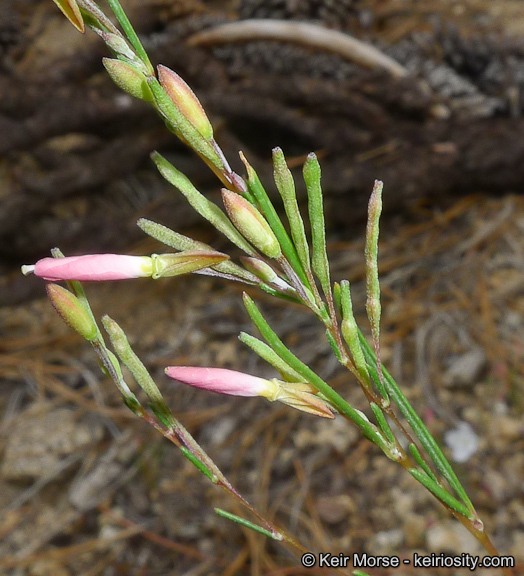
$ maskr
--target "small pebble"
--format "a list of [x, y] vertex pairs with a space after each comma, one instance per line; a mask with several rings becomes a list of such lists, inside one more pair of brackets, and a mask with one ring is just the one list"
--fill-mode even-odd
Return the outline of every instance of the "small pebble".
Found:
[[470, 424], [464, 421], [460, 421], [456, 427], [457, 428], [447, 431], [444, 435], [444, 439], [446, 444], [451, 451], [453, 461], [460, 463], [466, 462], [477, 452], [479, 445], [479, 439]]

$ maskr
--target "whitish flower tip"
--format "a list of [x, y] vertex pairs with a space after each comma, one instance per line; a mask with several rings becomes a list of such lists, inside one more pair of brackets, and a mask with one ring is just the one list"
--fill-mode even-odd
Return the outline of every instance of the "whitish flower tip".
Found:
[[26, 276], [30, 274], [34, 273], [35, 267], [35, 265], [23, 265], [21, 268], [21, 270], [22, 274]]

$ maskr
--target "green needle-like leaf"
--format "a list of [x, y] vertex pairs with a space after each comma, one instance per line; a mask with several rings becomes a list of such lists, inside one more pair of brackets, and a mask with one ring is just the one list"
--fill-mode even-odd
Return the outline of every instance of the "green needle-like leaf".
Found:
[[203, 195], [194, 187], [190, 180], [157, 152], [153, 152], [152, 158], [163, 177], [179, 190], [183, 194], [194, 209], [232, 242], [249, 255], [256, 255], [256, 251], [252, 247], [244, 238], [233, 225], [222, 210]]
[[256, 201], [257, 206], [266, 219], [280, 243], [283, 252], [286, 258], [304, 285], [310, 288], [310, 285], [295, 248], [270, 199], [262, 185], [256, 172], [248, 162], [243, 154], [239, 154], [246, 168], [248, 175], [247, 183], [249, 192]]
[[378, 405], [371, 401], [370, 406], [374, 414], [377, 421], [379, 427], [390, 442], [394, 445], [395, 443], [395, 437], [381, 409]]
[[379, 181], [375, 181], [372, 193], [369, 201], [368, 214], [368, 220], [366, 232], [365, 257], [366, 261], [366, 288], [367, 294], [366, 309], [371, 328], [372, 335], [377, 359], [377, 364], [379, 379], [382, 380], [379, 340], [380, 334], [380, 323], [381, 313], [380, 290], [378, 268], [378, 251], [379, 223], [382, 207], [382, 193], [383, 183]]
[[287, 215], [294, 244], [302, 266], [306, 271], [311, 269], [310, 261], [309, 248], [307, 241], [303, 222], [298, 205], [296, 195], [293, 177], [288, 167], [283, 153], [280, 148], [275, 148], [273, 152], [274, 176], [275, 182], [278, 189], [283, 200], [285, 210]]
[[255, 337], [244, 332], [241, 332], [239, 336], [239, 340], [251, 348], [257, 355], [277, 369], [284, 379], [289, 382], [306, 382], [305, 378], [288, 365], [272, 348], [265, 343]]
[[357, 323], [354, 317], [352, 306], [352, 302], [350, 290], [350, 285], [347, 280], [343, 280], [340, 284], [340, 302], [342, 310], [342, 318], [341, 329], [342, 335], [348, 346], [357, 370], [366, 382], [370, 383], [369, 375], [364, 356], [359, 340]]
[[236, 523], [248, 528], [265, 536], [278, 541], [281, 541], [285, 538], [277, 532], [272, 532], [236, 515], [223, 510], [219, 508], [214, 509], [218, 515], [228, 519]]
[[327, 255], [325, 232], [325, 225], [323, 203], [323, 198], [321, 186], [321, 171], [319, 162], [315, 154], [311, 152], [308, 156], [303, 168], [303, 175], [307, 190], [308, 196], [308, 205], [312, 239], [312, 267], [314, 272], [319, 279], [323, 290], [327, 297], [331, 290], [329, 263]]
[[414, 443], [410, 443], [409, 447], [409, 451], [413, 457], [415, 461], [419, 464], [425, 473], [437, 483], [438, 483], [438, 480], [432, 471], [427, 464], [423, 459], [417, 447]]
[[204, 475], [211, 480], [215, 482], [216, 478], [210, 470], [193, 454], [192, 454], [190, 450], [184, 446], [180, 446], [180, 450], [185, 457]]
[[112, 345], [117, 355], [122, 362], [130, 371], [137, 382], [147, 395], [151, 401], [155, 412], [159, 413], [161, 420], [169, 425], [174, 425], [175, 422], [157, 386], [144, 365], [132, 349], [123, 330], [116, 322], [106, 315], [102, 319], [103, 325], [110, 337]]
[[411, 475], [431, 492], [439, 499], [453, 510], [457, 512], [466, 518], [472, 519], [470, 510], [450, 494], [444, 488], [440, 486], [424, 472], [417, 469], [413, 468], [408, 470]]
[[145, 65], [151, 75], [154, 75], [154, 70], [148, 56], [135, 31], [123, 9], [118, 0], [107, 0], [116, 17], [127, 37], [135, 49], [137, 54]]

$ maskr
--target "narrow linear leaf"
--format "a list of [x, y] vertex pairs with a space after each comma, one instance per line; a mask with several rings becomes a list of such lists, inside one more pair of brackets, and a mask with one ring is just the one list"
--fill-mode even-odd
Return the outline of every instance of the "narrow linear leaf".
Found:
[[377, 362], [378, 373], [380, 381], [382, 381], [382, 373], [380, 357], [380, 322], [381, 314], [380, 291], [378, 268], [378, 253], [379, 221], [382, 209], [382, 193], [383, 183], [379, 181], [375, 181], [368, 208], [368, 219], [366, 233], [365, 253], [366, 267], [366, 288], [367, 294], [366, 309], [371, 328]]
[[408, 470], [411, 475], [419, 482], [430, 491], [439, 499], [453, 510], [457, 512], [466, 518], [471, 519], [471, 511], [439, 485], [423, 471], [413, 468]]
[[230, 520], [238, 524], [248, 528], [265, 536], [278, 541], [282, 541], [285, 537], [277, 532], [272, 532], [236, 515], [223, 510], [219, 508], [213, 508], [218, 515]]
[[[351, 295], [350, 290], [350, 284], [347, 280], [343, 280], [340, 284], [340, 303], [342, 311], [342, 318], [341, 329], [342, 335], [348, 346], [357, 369], [361, 376], [369, 383], [370, 381], [369, 375], [361, 345], [359, 340], [358, 331], [358, 327], [353, 312]], [[385, 398], [385, 390], [380, 392]]]
[[[408, 401], [393, 378], [384, 367], [383, 372], [385, 385], [390, 397], [395, 403], [419, 440], [436, 467], [448, 482], [455, 492], [468, 508], [470, 511], [474, 511], [474, 507], [448, 461], [420, 418]], [[369, 368], [373, 367], [376, 371], [377, 362], [373, 351], [360, 331], [359, 333], [360, 340]]]
[[373, 402], [371, 402], [370, 406], [374, 414], [377, 421], [379, 427], [384, 434], [390, 442], [394, 445], [396, 442], [395, 437], [388, 423], [386, 418], [383, 413], [381, 408]]
[[304, 285], [310, 288], [310, 285], [295, 248], [270, 199], [262, 185], [255, 171], [248, 162], [243, 154], [239, 154], [246, 168], [248, 175], [248, 179], [247, 183], [248, 189], [256, 201], [257, 206], [264, 216], [275, 234], [282, 248], [284, 255]]
[[124, 332], [120, 326], [112, 319], [107, 315], [102, 318], [102, 322], [110, 338], [113, 347], [117, 355], [122, 362], [129, 370], [137, 382], [147, 395], [152, 403], [152, 408], [163, 423], [169, 426], [176, 423], [168, 408], [156, 384], [150, 375], [145, 366], [132, 349]]
[[248, 295], [244, 293], [244, 303], [251, 319], [269, 345], [275, 352], [279, 356], [308, 382], [322, 394], [324, 398], [328, 401], [342, 414], [351, 420], [362, 432], [364, 436], [377, 445], [387, 453], [389, 449], [389, 445], [377, 428], [369, 422], [365, 415], [351, 406], [312, 370], [295, 356], [282, 342], [263, 317], [253, 301]]
[[438, 480], [434, 474], [422, 457], [417, 446], [413, 443], [409, 443], [409, 451], [413, 457], [415, 461], [419, 464], [425, 473], [437, 483], [438, 483]]
[[287, 382], [306, 382], [305, 378], [288, 365], [271, 347], [257, 338], [244, 332], [241, 332], [238, 339], [249, 347], [264, 360], [275, 368]]
[[298, 304], [303, 303], [298, 298], [290, 294], [291, 293], [282, 292], [263, 282], [259, 284], [259, 288], [265, 292], [270, 295], [292, 303]]
[[180, 446], [180, 450], [185, 457], [203, 474], [212, 481], [216, 481], [216, 478], [210, 470], [193, 454], [192, 454], [190, 450], [184, 446]]
[[343, 360], [341, 351], [338, 344], [336, 340], [333, 336], [330, 331], [326, 329], [325, 334], [328, 341], [330, 345], [335, 356], [340, 363], [344, 365], [344, 360]]
[[124, 379], [118, 358], [107, 348], [102, 340], [92, 342], [92, 346], [100, 360], [102, 371], [108, 375], [113, 381], [122, 395], [124, 403], [136, 414], [141, 408], [141, 404], [128, 386]]
[[329, 264], [327, 253], [325, 230], [325, 225], [322, 190], [321, 185], [321, 168], [315, 153], [310, 153], [308, 156], [303, 168], [303, 175], [307, 190], [309, 217], [311, 226], [312, 246], [312, 267], [314, 272], [320, 281], [322, 288], [327, 297], [331, 290], [331, 286]]
[[256, 252], [233, 225], [225, 214], [218, 206], [211, 202], [194, 187], [190, 180], [157, 152], [153, 152], [152, 158], [163, 177], [179, 190], [186, 198], [190, 204], [198, 213], [212, 224], [215, 228], [221, 232], [232, 242], [242, 250], [250, 255], [256, 255]]
[[273, 153], [274, 177], [277, 188], [282, 198], [289, 223], [292, 237], [296, 250], [303, 268], [307, 271], [311, 269], [309, 249], [305, 232], [304, 224], [300, 212], [297, 201], [293, 177], [288, 167], [283, 153], [280, 148], [274, 148]]
[[341, 294], [341, 288], [339, 283], [335, 282], [333, 286], [333, 298], [335, 307], [337, 312], [341, 315], [342, 315]]
[[128, 18], [118, 0], [107, 0], [116, 17], [127, 37], [135, 49], [138, 55], [152, 76], [154, 73], [154, 69], [145, 50]]

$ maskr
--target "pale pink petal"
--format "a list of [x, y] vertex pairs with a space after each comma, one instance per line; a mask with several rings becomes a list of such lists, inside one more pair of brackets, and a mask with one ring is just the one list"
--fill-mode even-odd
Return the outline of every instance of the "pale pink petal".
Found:
[[125, 279], [151, 276], [152, 272], [151, 257], [110, 254], [101, 254], [99, 255], [87, 255], [59, 258], [43, 258], [36, 263], [33, 271], [35, 275], [51, 281], [67, 280], [92, 281], [120, 280]]
[[199, 388], [219, 393], [240, 396], [266, 396], [270, 393], [274, 386], [270, 381], [243, 373], [226, 369], [179, 366], [172, 366], [165, 369], [166, 374], [171, 378], [186, 384]]

